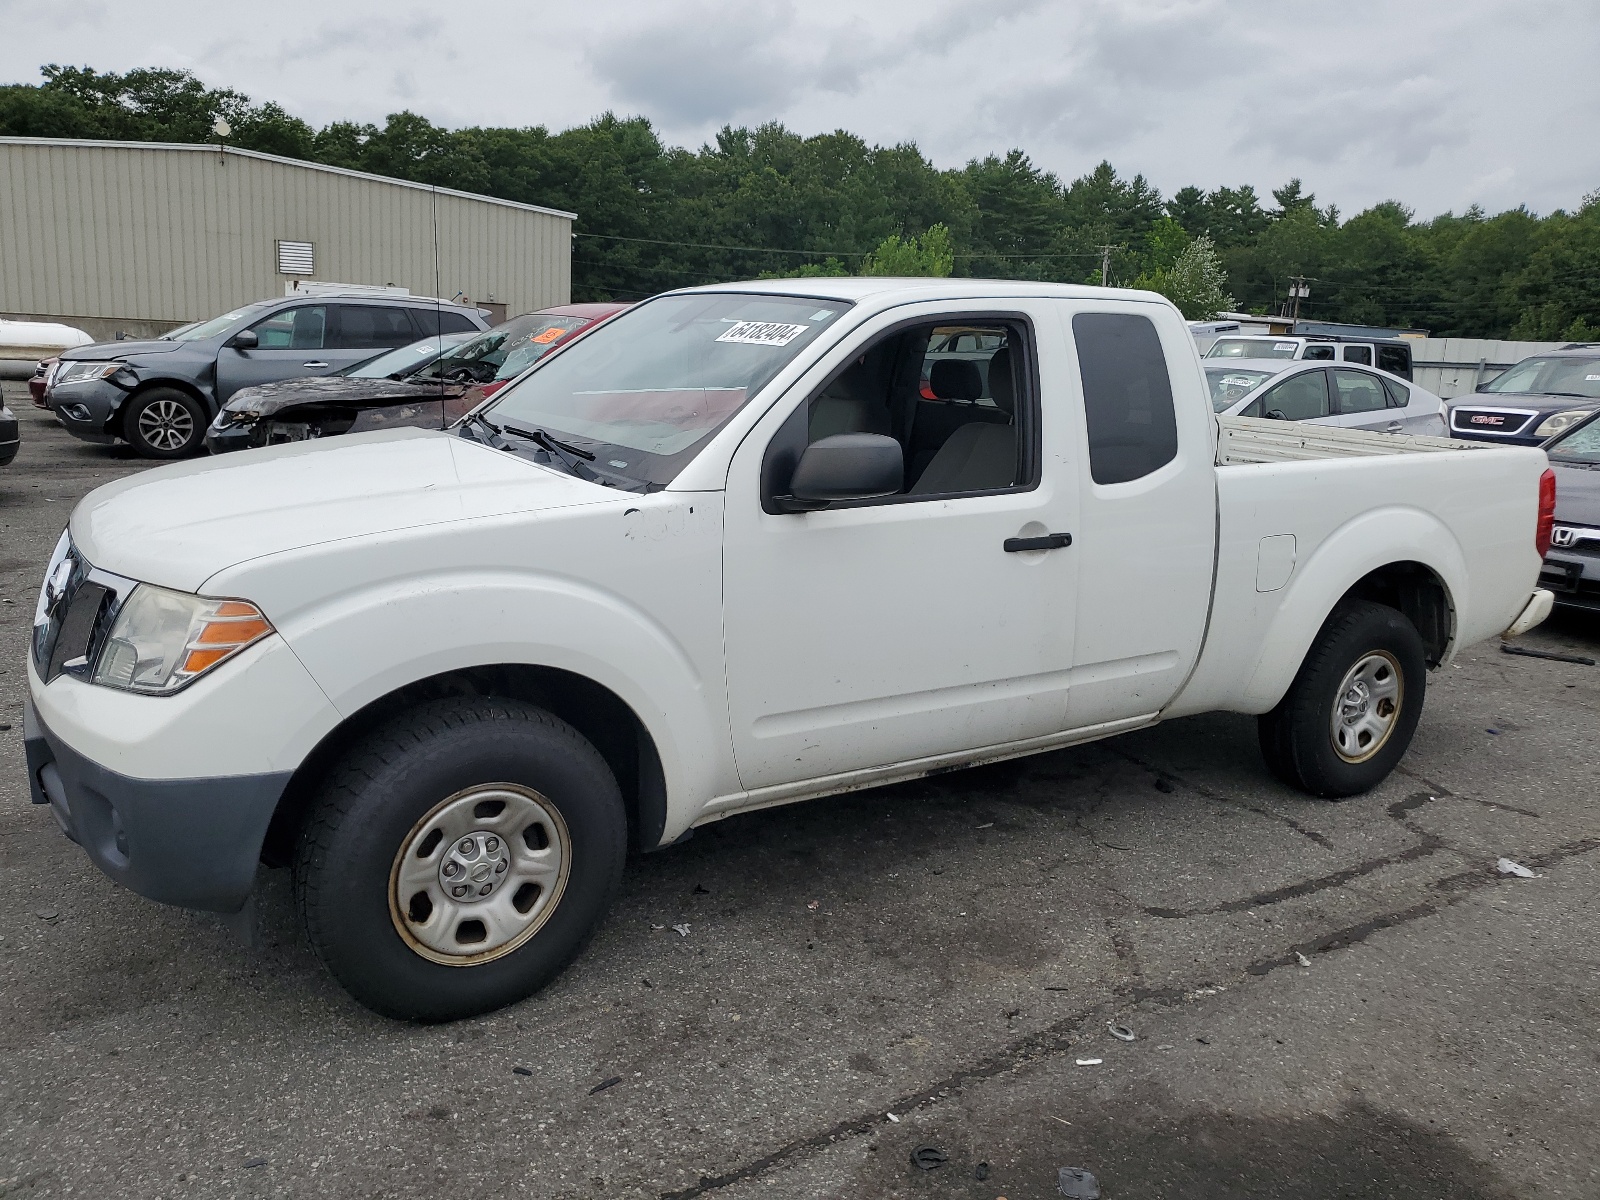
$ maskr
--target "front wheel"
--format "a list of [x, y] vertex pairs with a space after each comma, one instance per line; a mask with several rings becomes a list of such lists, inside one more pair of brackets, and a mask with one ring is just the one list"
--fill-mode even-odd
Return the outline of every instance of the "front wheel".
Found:
[[1370, 602], [1358, 602], [1340, 607], [1325, 623], [1286, 695], [1272, 711], [1258, 718], [1259, 741], [1269, 768], [1283, 783], [1322, 798], [1340, 798], [1368, 791], [1386, 778], [1406, 752], [1420, 716], [1426, 690], [1426, 664], [1423, 643], [1413, 624], [1396, 609]]
[[129, 401], [123, 417], [122, 428], [125, 440], [143, 457], [161, 459], [177, 459], [193, 454], [201, 447], [207, 422], [204, 408], [195, 398], [177, 389], [157, 387], [138, 394]]
[[627, 818], [615, 778], [593, 744], [550, 713], [519, 701], [457, 698], [428, 703], [377, 730], [345, 757], [311, 812], [296, 857], [296, 899], [311, 945], [331, 972], [357, 1000], [381, 1014], [404, 1019], [450, 1020], [486, 1012], [524, 998], [554, 977], [581, 949], [605, 914], [619, 886], [627, 845]]

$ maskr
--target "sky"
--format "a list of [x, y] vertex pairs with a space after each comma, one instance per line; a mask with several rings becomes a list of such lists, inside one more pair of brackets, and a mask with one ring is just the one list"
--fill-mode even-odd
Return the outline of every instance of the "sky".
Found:
[[404, 0], [276, 0], [269, 6], [171, 0], [0, 0], [0, 82], [37, 82], [44, 62], [122, 71], [143, 65], [189, 68], [211, 86], [228, 86], [280, 105], [316, 126], [340, 119], [381, 122], [386, 114], [408, 108], [442, 125], [572, 126], [607, 111], [648, 117], [668, 143], [699, 147], [722, 126], [778, 121], [805, 135], [845, 128], [877, 144], [913, 142], [941, 168], [1017, 147], [1067, 181], [1107, 159], [1125, 176], [1141, 173], [1167, 196], [1182, 186], [1254, 185], [1263, 196], [1292, 177], [1347, 216], [1384, 199], [1398, 199], [1424, 218], [1446, 211], [1576, 208], [1600, 180], [1600, 0], [1251, 0], [871, 0], [600, 0], [584, 5], [477, 0], [472, 5]]

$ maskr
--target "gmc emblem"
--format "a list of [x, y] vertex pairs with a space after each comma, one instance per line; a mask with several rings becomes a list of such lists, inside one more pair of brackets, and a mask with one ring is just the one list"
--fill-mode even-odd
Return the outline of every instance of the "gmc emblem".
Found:
[[1501, 426], [1505, 424], [1506, 417], [1496, 414], [1475, 414], [1469, 417], [1469, 423], [1477, 425], [1492, 426]]

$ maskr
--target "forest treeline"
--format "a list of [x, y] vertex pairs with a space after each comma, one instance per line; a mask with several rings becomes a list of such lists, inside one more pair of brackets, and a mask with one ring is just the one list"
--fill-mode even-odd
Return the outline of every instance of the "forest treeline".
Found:
[[1318, 319], [1428, 329], [1438, 336], [1595, 339], [1600, 336], [1600, 190], [1589, 193], [1578, 210], [1537, 216], [1522, 207], [1491, 216], [1475, 208], [1422, 221], [1399, 201], [1386, 201], [1348, 218], [1292, 180], [1262, 198], [1249, 184], [1209, 191], [1186, 186], [1167, 198], [1140, 175], [1125, 179], [1106, 161], [1070, 183], [1038, 168], [1020, 148], [972, 160], [959, 169], [937, 169], [912, 143], [880, 147], [844, 131], [803, 138], [778, 124], [725, 129], [698, 151], [663, 144], [647, 118], [608, 115], [554, 134], [543, 126], [445, 129], [412, 112], [393, 113], [382, 126], [340, 120], [316, 130], [278, 105], [206, 85], [189, 72], [147, 68], [120, 74], [53, 65], [42, 68], [43, 83], [0, 86], [0, 135], [209, 143], [218, 116], [230, 123], [230, 145], [575, 211], [574, 298], [635, 298], [678, 286], [763, 275], [860, 272], [927, 259], [930, 272], [1097, 283], [1108, 256], [1111, 283], [1153, 285], [1205, 261], [1203, 237], [1212, 243], [1234, 304], [1252, 312], [1280, 311], [1292, 276], [1309, 276], [1311, 292], [1300, 313]]

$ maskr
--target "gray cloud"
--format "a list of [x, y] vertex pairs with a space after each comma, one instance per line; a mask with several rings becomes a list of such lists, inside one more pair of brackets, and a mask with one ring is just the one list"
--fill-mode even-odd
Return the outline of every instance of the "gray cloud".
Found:
[[1069, 180], [1107, 157], [1125, 174], [1142, 173], [1163, 190], [1251, 182], [1262, 192], [1294, 175], [1346, 212], [1395, 196], [1427, 216], [1446, 208], [1573, 207], [1600, 183], [1600, 141], [1587, 132], [1600, 103], [1600, 7], [1591, 0], [1359, 0], [1262, 8], [1229, 0], [874, 0], [754, 0], [738, 6], [704, 0], [618, 0], [579, 10], [482, 0], [460, 13], [418, 0], [277, 0], [268, 22], [260, 12], [197, 0], [143, 0], [139, 6], [1, 0], [0, 80], [34, 81], [41, 62], [88, 63], [102, 70], [159, 64], [192, 68], [209, 82], [275, 101], [317, 125], [339, 118], [375, 122], [405, 106], [447, 125], [541, 123], [559, 129], [612, 109], [648, 115], [669, 141], [696, 146], [723, 124], [778, 120], [805, 134], [845, 127], [875, 142], [916, 142], [941, 166], [1015, 146]]

